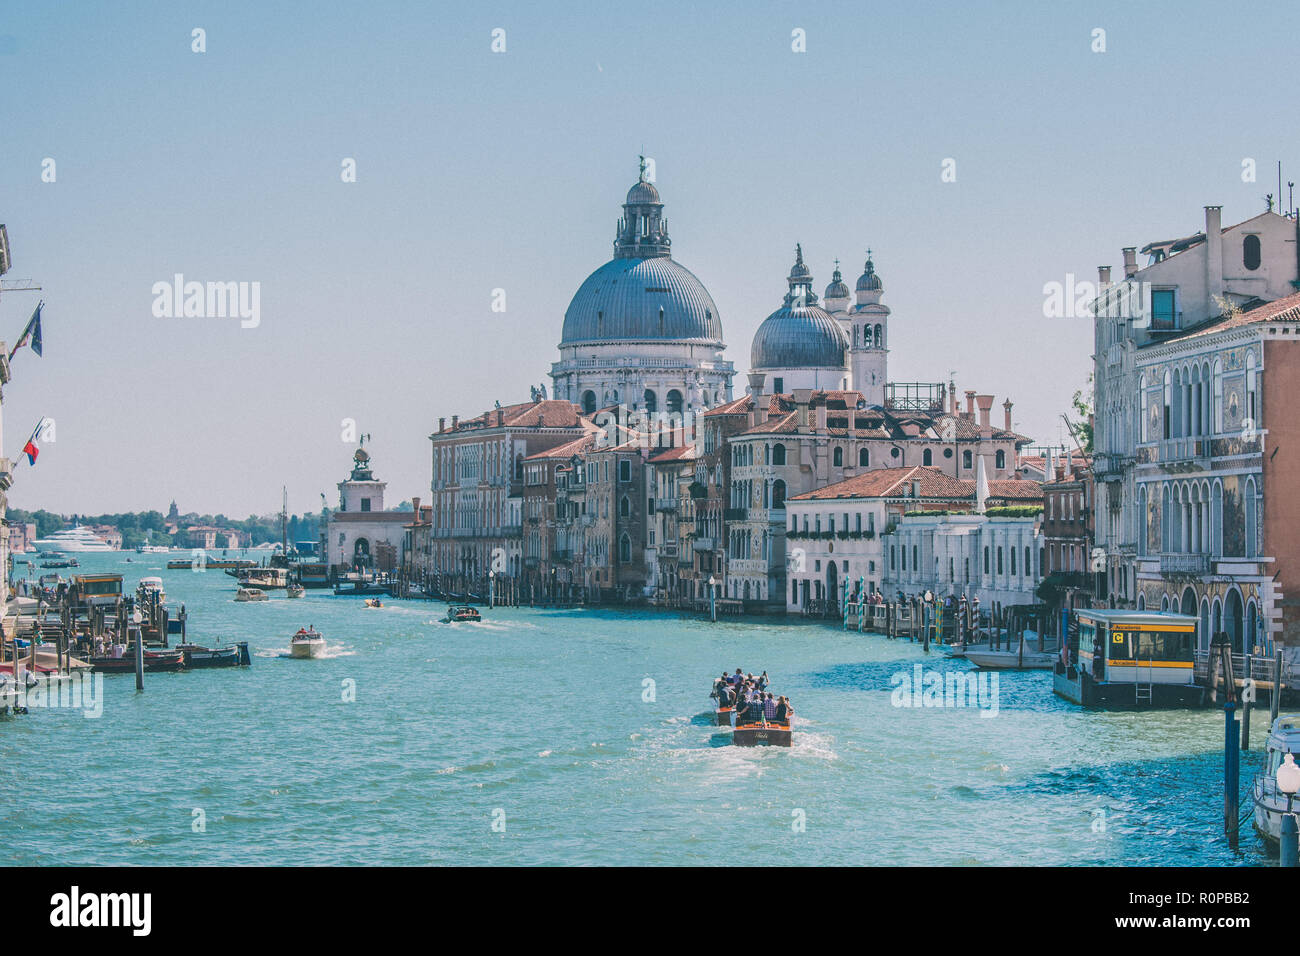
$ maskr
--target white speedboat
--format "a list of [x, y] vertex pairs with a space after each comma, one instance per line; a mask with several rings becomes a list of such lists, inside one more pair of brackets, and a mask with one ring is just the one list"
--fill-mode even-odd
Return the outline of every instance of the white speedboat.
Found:
[[1026, 649], [1022, 655], [1018, 649], [993, 651], [987, 649], [987, 645], [983, 645], [983, 649], [977, 649], [973, 646], [966, 646], [962, 655], [965, 659], [978, 668], [989, 670], [1005, 669], [1010, 670], [1049, 670], [1053, 668], [1057, 657], [1055, 653], [1042, 653]]
[[[1280, 841], [1281, 822], [1288, 809], [1288, 797], [1277, 788], [1276, 772], [1287, 754], [1300, 754], [1300, 715], [1279, 716], [1274, 722], [1266, 746], [1266, 753], [1263, 766], [1255, 778], [1253, 788], [1254, 812], [1254, 827], [1269, 843], [1276, 844]], [[1300, 801], [1293, 801], [1293, 809], [1300, 811]]]
[[249, 602], [268, 601], [269, 597], [266, 592], [255, 588], [239, 588], [234, 599], [237, 602]]
[[290, 655], [294, 658], [306, 659], [322, 657], [325, 648], [325, 641], [319, 632], [312, 627], [302, 628], [292, 637], [290, 645]]
[[162, 577], [148, 576], [140, 580], [136, 591], [137, 599], [146, 604], [156, 593], [159, 603], [165, 603], [166, 597]]
[[295, 598], [302, 598], [305, 596], [306, 590], [303, 586], [295, 584], [293, 585], [289, 585], [287, 589], [287, 597], [292, 599]]
[[70, 553], [91, 552], [112, 552], [116, 550], [86, 527], [77, 526], [55, 532], [45, 538], [39, 538], [32, 542], [39, 552], [53, 552], [58, 551]]

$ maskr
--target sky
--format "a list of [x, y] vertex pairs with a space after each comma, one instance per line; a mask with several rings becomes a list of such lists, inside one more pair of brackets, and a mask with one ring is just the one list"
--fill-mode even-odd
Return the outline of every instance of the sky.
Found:
[[[653, 159], [677, 258], [703, 281], [717, 303], [741, 395], [754, 330], [781, 302], [797, 241], [822, 292], [837, 258], [851, 287], [870, 247], [891, 310], [890, 379], [956, 383], [1012, 402], [1016, 429], [1040, 442], [1063, 440], [1062, 415], [1091, 372], [1091, 322], [1044, 316], [1045, 283], [1095, 279], [1097, 265], [1121, 266], [1121, 247], [1197, 232], [1206, 204], [1222, 205], [1225, 226], [1263, 212], [1281, 159], [1284, 177], [1300, 171], [1300, 141], [1287, 4], [975, 3], [853, 3], [301, 4], [219, 3], [7, 4], [0, 25], [0, 221], [8, 226], [15, 279], [35, 279], [42, 292], [0, 291], [0, 337], [12, 347], [38, 300], [43, 299], [44, 357], [18, 352], [3, 397], [3, 454], [14, 459], [42, 416], [55, 422], [35, 468], [19, 465], [9, 504], [79, 514], [168, 508], [236, 516], [277, 512], [284, 485], [295, 513], [335, 504], [354, 449], [345, 422], [364, 434], [390, 501], [429, 493], [430, 435], [439, 419], [528, 399], [530, 385], [548, 382], [566, 306], [585, 277], [611, 257], [614, 228], [642, 152]], [[260, 319], [155, 316], [155, 285], [185, 280], [259, 284]], [[1255, 160], [1258, 181], [1243, 182], [1243, 160]], [[505, 52], [493, 52], [493, 30], [505, 30]], [[494, 289], [505, 290], [505, 311], [492, 311]]]

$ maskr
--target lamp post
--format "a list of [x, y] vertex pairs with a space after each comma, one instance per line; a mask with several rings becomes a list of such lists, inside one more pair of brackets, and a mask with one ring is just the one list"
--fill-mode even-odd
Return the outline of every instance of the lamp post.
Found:
[[710, 608], [710, 617], [712, 622], [716, 622], [716, 579], [711, 575], [708, 580]]
[[137, 692], [143, 692], [143, 634], [140, 628], [143, 618], [139, 608], [134, 608], [131, 615], [131, 621], [137, 627], [135, 643], [135, 660], [136, 686]]
[[1298, 830], [1296, 817], [1292, 810], [1293, 797], [1300, 789], [1300, 767], [1295, 764], [1293, 754], [1287, 753], [1276, 773], [1276, 781], [1279, 791], [1287, 795], [1287, 810], [1281, 821], [1279, 845], [1279, 864], [1283, 867], [1297, 867], [1300, 863], [1300, 845], [1298, 845]]
[[495, 606], [495, 572], [490, 570], [488, 575], [489, 581], [489, 606], [490, 608]]

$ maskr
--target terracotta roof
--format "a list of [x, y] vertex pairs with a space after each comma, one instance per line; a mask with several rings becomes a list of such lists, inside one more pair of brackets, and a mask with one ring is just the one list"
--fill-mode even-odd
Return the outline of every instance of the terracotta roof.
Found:
[[[905, 468], [879, 469], [861, 474], [810, 492], [792, 497], [791, 501], [860, 498], [901, 497], [958, 500], [974, 500], [976, 496], [976, 482], [972, 479], [953, 478], [936, 468], [925, 466], [914, 466]], [[989, 480], [989, 499], [1025, 502], [1042, 501], [1042, 486], [1039, 482], [1017, 479]], [[911, 484], [915, 482], [917, 486], [914, 493]]]
[[454, 427], [449, 426], [441, 434], [455, 433], [497, 427], [497, 414], [501, 413], [502, 427], [522, 428], [527, 427], [576, 427], [584, 420], [579, 406], [567, 400], [548, 399], [542, 401], [521, 403], [488, 410], [473, 418], [458, 421]]
[[567, 459], [583, 452], [593, 445], [600, 432], [593, 426], [588, 433], [577, 439], [528, 456], [525, 461], [557, 459]]
[[[752, 396], [746, 395], [729, 402], [718, 405], [704, 412], [703, 417], [717, 416], [733, 414], [747, 414], [753, 406]], [[782, 412], [794, 410], [794, 400], [788, 396], [777, 394], [768, 395], [768, 414], [778, 414]]]
[[1217, 318], [1183, 334], [1158, 339], [1146, 347], [1189, 339], [1235, 328], [1266, 322], [1300, 322], [1300, 292], [1258, 306], [1247, 311]]
[[655, 455], [649, 459], [649, 463], [665, 463], [679, 461], [694, 460], [697, 456], [694, 444], [689, 444], [673, 447]]

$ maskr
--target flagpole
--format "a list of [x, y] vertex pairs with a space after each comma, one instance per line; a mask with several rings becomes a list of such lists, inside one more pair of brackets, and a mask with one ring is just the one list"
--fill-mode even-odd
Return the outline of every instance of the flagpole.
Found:
[[[44, 417], [42, 417], [33, 431], [27, 442], [23, 447], [24, 449], [35, 440], [40, 431], [45, 421]], [[15, 464], [21, 464], [21, 460], [28, 458], [25, 452], [20, 451], [19, 455], [19, 459]], [[33, 463], [29, 461], [29, 468]]]

